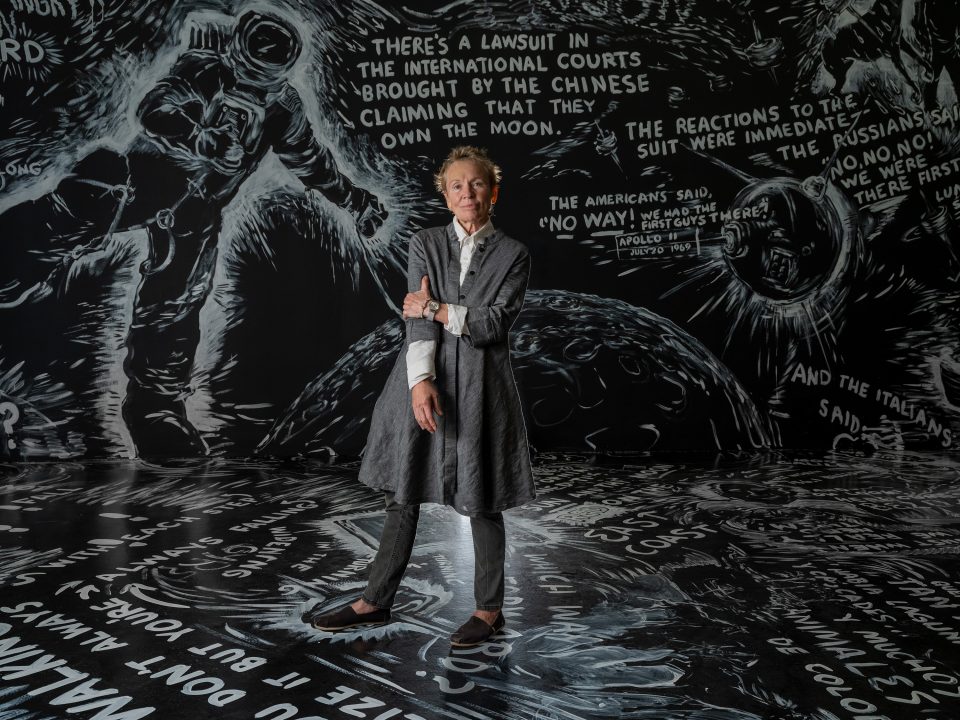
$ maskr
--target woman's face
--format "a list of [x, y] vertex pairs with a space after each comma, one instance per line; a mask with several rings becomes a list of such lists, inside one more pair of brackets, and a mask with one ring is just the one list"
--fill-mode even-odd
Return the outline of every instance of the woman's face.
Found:
[[496, 201], [499, 186], [491, 187], [487, 176], [480, 165], [472, 160], [459, 160], [449, 166], [444, 177], [444, 195], [448, 206], [462, 226], [469, 232], [474, 232], [482, 227], [489, 220], [491, 208]]

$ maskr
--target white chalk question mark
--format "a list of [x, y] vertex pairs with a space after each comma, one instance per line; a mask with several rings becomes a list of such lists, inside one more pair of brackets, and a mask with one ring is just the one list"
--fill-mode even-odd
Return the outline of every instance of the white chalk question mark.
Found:
[[2, 425], [4, 433], [7, 437], [7, 444], [9, 449], [12, 450], [16, 448], [16, 444], [12, 437], [14, 431], [13, 427], [20, 417], [20, 412], [18, 407], [11, 401], [0, 402], [0, 411], [3, 415]]

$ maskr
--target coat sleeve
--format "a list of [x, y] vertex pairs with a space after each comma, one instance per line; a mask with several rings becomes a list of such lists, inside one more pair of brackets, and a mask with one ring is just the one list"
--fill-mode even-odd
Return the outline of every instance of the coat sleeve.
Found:
[[[407, 277], [408, 292], [414, 292], [419, 291], [422, 277], [429, 274], [421, 235], [418, 233], [412, 237], [409, 247]], [[405, 319], [407, 345], [412, 341], [425, 340], [439, 341], [441, 325], [437, 322], [423, 318]], [[431, 278], [431, 284], [432, 292], [436, 293], [435, 278]]]
[[469, 325], [469, 333], [462, 336], [476, 348], [480, 348], [507, 340], [509, 330], [515, 321], [522, 307], [530, 272], [530, 261], [529, 252], [524, 249], [515, 259], [497, 293], [492, 305], [469, 307], [467, 317]]

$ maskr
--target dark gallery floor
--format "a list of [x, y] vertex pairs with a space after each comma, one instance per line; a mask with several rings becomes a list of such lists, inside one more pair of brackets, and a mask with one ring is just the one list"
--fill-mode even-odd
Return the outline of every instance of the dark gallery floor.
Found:
[[3, 465], [0, 493], [0, 720], [55, 718], [134, 720], [138, 718], [375, 719], [521, 719], [654, 718], [668, 720], [960, 719], [960, 460], [942, 455], [859, 456], [774, 453], [713, 458], [656, 458], [601, 464], [574, 457], [540, 457], [536, 468], [540, 496], [535, 503], [508, 513], [506, 629], [477, 649], [452, 649], [448, 636], [472, 611], [472, 549], [468, 522], [444, 507], [424, 507], [415, 553], [394, 609], [395, 623], [379, 629], [333, 635], [312, 630], [299, 619], [307, 608], [336, 606], [357, 597], [379, 534], [381, 497], [357, 483], [355, 466], [215, 460], [160, 465], [119, 461]]

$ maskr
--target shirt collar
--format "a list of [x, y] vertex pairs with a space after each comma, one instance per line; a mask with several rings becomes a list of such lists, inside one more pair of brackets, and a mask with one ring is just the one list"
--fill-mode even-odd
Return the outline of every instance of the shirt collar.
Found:
[[466, 241], [477, 241], [488, 236], [494, 232], [494, 227], [491, 219], [488, 222], [473, 234], [471, 235], [462, 227], [458, 220], [454, 219], [453, 224], [457, 239], [461, 245]]

